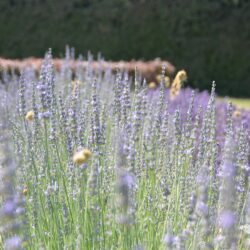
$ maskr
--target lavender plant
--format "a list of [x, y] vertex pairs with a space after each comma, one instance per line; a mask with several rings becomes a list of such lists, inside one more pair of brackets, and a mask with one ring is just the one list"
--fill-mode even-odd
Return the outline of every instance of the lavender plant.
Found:
[[[249, 132], [250, 112], [217, 101], [213, 83], [211, 94], [181, 87], [187, 76], [185, 71], [179, 72], [170, 87], [170, 78], [166, 76], [164, 67], [159, 78], [160, 86], [150, 82], [149, 87], [138, 71], [134, 77], [120, 69], [114, 72], [106, 68], [94, 68], [92, 55], [88, 53], [88, 65], [84, 68], [81, 55], [73, 72], [70, 62], [75, 58], [74, 51], [67, 47], [64, 65], [58, 72], [54, 69], [51, 49], [47, 52], [38, 77], [32, 68], [24, 69], [19, 79], [15, 74], [4, 74], [4, 83], [0, 84], [1, 106], [1, 141], [4, 147], [0, 154], [1, 160], [1, 214], [0, 249], [200, 249], [249, 249], [249, 177], [250, 171]], [[15, 168], [13, 159], [19, 159]], [[9, 150], [8, 144], [13, 145], [13, 150]], [[10, 136], [6, 137], [6, 127]], [[100, 56], [99, 62], [105, 63]]]

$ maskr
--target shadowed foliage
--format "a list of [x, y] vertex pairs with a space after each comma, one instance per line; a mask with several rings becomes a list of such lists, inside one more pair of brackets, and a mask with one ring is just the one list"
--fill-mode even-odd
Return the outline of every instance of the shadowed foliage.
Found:
[[134, 58], [147, 60], [157, 57], [171, 61], [178, 69], [185, 68], [189, 73], [189, 82], [192, 86], [207, 90], [211, 85], [212, 79], [217, 81], [217, 90], [221, 95], [244, 96], [250, 96], [250, 90], [248, 86], [250, 79], [249, 73], [250, 69], [249, 58], [250, 33], [248, 25], [250, 20], [250, 2], [246, 0], [192, 0], [188, 1], [178, 0], [86, 0], [6, 0], [0, 2], [1, 13], [0, 18], [0, 55], [12, 58], [34, 56], [41, 57], [48, 47], [52, 47], [55, 55], [59, 56], [67, 44], [75, 47], [77, 52], [85, 53], [89, 49], [94, 53], [101, 51], [106, 58], [112, 60], [122, 59], [127, 60]]

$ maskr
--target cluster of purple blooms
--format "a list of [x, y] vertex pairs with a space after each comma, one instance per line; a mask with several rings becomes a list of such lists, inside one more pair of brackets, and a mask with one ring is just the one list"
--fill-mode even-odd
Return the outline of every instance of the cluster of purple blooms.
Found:
[[[14, 73], [3, 72], [0, 91], [1, 99], [1, 121], [8, 121], [8, 129], [12, 136], [8, 140], [15, 150], [4, 149], [0, 152], [1, 160], [0, 178], [7, 181], [0, 182], [0, 219], [8, 222], [9, 226], [0, 230], [0, 249], [4, 244], [6, 249], [20, 249], [25, 246], [29, 249], [136, 249], [235, 249], [248, 249], [250, 245], [250, 193], [249, 189], [250, 173], [250, 111], [238, 108], [216, 98], [214, 82], [210, 95], [207, 91], [201, 92], [184, 87], [175, 98], [170, 98], [170, 91], [163, 83], [165, 69], [162, 70], [162, 80], [157, 89], [149, 89], [146, 82], [138, 71], [134, 77], [121, 70], [114, 72], [107, 68], [94, 69], [92, 65], [93, 57], [89, 53], [87, 68], [82, 67], [82, 57], [78, 57], [75, 72], [69, 65], [75, 54], [67, 48], [65, 62], [59, 72], [54, 71], [51, 50], [46, 53], [39, 77], [31, 68], [24, 69], [19, 79]], [[91, 160], [80, 166], [74, 165], [73, 153], [83, 148], [89, 148], [93, 154]], [[16, 158], [19, 167], [14, 168], [13, 163]], [[32, 111], [28, 119], [24, 119], [28, 111]]]
[[15, 174], [16, 168], [15, 163], [11, 155], [11, 149], [9, 141], [9, 132], [6, 127], [7, 125], [4, 120], [0, 125], [1, 132], [0, 141], [0, 205], [0, 222], [1, 248], [11, 250], [21, 249], [23, 239], [19, 235], [19, 231], [23, 228], [22, 217], [25, 212], [24, 205], [24, 200], [19, 190], [14, 186], [15, 180]]

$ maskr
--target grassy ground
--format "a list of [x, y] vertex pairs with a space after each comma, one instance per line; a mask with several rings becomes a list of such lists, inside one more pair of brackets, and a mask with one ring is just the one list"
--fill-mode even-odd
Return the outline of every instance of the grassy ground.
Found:
[[[249, 99], [239, 98], [229, 98], [228, 101], [229, 99], [232, 103], [233, 104], [240, 108], [249, 109], [250, 109], [250, 97]], [[226, 100], [226, 98], [220, 97], [219, 100]]]
[[232, 98], [230, 98], [230, 99], [232, 103], [240, 108], [250, 109], [250, 99], [233, 98]]

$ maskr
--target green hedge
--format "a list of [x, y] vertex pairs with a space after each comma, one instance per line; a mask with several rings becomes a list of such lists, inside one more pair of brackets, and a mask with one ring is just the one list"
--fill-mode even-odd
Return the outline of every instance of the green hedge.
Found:
[[249, 27], [250, 19], [250, 0], [127, 0], [2, 0], [0, 4], [0, 56], [14, 58], [31, 56], [42, 56], [48, 47], [52, 47], [56, 56], [60, 56], [67, 44], [76, 48], [76, 52], [85, 54], [88, 49], [95, 53], [101, 51], [105, 58], [112, 60], [147, 59], [158, 57], [169, 60], [179, 69], [184, 68], [188, 71], [190, 84], [201, 89], [210, 88], [212, 79], [217, 81], [217, 92], [223, 95], [242, 96], [250, 96], [250, 31]]

